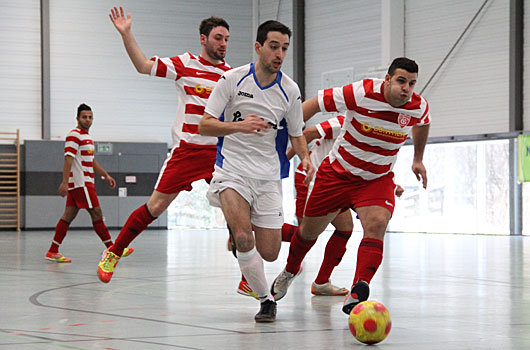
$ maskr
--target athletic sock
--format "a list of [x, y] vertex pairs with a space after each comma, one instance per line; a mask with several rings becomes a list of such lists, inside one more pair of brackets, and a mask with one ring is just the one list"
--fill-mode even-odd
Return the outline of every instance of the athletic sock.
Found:
[[304, 258], [307, 253], [312, 247], [315, 244], [316, 240], [305, 240], [300, 236], [300, 232], [297, 227], [292, 237], [289, 250], [289, 254], [287, 260], [286, 271], [296, 275], [300, 271], [301, 264]]
[[149, 212], [146, 204], [145, 204], [135, 210], [129, 217], [124, 226], [121, 230], [113, 245], [108, 249], [118, 256], [122, 255], [124, 249], [128, 247], [131, 242], [144, 230], [146, 229], [148, 225], [156, 219], [156, 217], [153, 217]]
[[270, 293], [269, 287], [265, 276], [263, 259], [255, 247], [253, 249], [247, 252], [237, 252], [237, 257], [241, 271], [248, 282], [253, 291], [258, 294], [259, 297], [262, 302], [267, 299], [274, 301], [274, 299]]
[[52, 241], [49, 251], [52, 253], [58, 253], [59, 246], [61, 245], [65, 236], [66, 236], [69, 225], [70, 224], [62, 219], [60, 219], [56, 225], [55, 234]]
[[333, 234], [330, 238], [327, 244], [325, 249], [324, 258], [322, 263], [318, 274], [315, 280], [315, 284], [324, 284], [328, 282], [332, 273], [334, 268], [339, 264], [346, 251], [346, 245], [348, 241], [352, 234], [352, 231], [341, 231], [335, 230]]
[[358, 250], [356, 270], [354, 280], [354, 284], [361, 280], [369, 283], [375, 274], [382, 261], [383, 255], [383, 241], [381, 240], [369, 238], [363, 238], [360, 243]]
[[109, 233], [108, 229], [102, 219], [99, 220], [94, 222], [93, 223], [93, 227], [95, 231], [101, 240], [108, 249], [113, 244], [110, 233]]
[[292, 237], [298, 227], [290, 224], [284, 223], [281, 229], [282, 239], [283, 242], [291, 242]]

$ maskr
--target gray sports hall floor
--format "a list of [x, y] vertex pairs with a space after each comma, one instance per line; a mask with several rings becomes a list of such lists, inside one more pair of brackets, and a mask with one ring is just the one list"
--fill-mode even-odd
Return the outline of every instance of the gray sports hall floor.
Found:
[[[227, 233], [223, 230], [145, 231], [132, 245], [138, 250], [130, 257], [122, 259], [110, 284], [99, 283], [95, 271], [103, 247], [94, 232], [88, 231], [70, 231], [60, 251], [74, 261], [70, 264], [47, 263], [43, 258], [52, 236], [52, 231], [0, 232], [0, 349], [307, 349], [347, 349], [364, 347], [349, 334], [346, 315], [341, 313], [342, 297], [313, 297], [309, 290], [318, 269], [328, 233], [323, 236], [307, 257], [302, 275], [295, 281], [286, 297], [278, 303], [277, 322], [272, 324], [256, 324], [252, 318], [259, 308], [258, 301], [235, 293], [239, 278], [237, 263], [226, 249]], [[530, 349], [530, 237], [400, 234], [387, 234], [383, 264], [371, 284], [371, 299], [383, 302], [392, 313], [393, 327], [388, 339], [375, 347], [384, 349]], [[349, 287], [353, 274], [355, 257], [360, 234], [354, 234], [345, 258], [332, 277], [334, 282]], [[289, 249], [284, 245], [278, 262], [265, 264], [270, 283], [283, 266]]]

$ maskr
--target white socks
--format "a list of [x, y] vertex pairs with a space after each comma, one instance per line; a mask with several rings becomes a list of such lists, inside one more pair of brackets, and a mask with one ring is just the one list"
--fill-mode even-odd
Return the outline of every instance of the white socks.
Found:
[[268, 299], [274, 302], [274, 299], [270, 293], [270, 291], [264, 272], [264, 264], [262, 258], [254, 246], [254, 248], [247, 252], [243, 252], [237, 251], [237, 257], [241, 271], [252, 289], [260, 297], [260, 301], [262, 302]]

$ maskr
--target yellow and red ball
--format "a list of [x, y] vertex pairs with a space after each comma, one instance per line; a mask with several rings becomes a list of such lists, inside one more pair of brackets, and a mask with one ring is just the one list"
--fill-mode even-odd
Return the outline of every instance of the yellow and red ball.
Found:
[[364, 301], [355, 306], [351, 312], [349, 318], [349, 328], [354, 337], [359, 341], [366, 344], [375, 344], [384, 340], [387, 336], [391, 329], [392, 324], [390, 314], [387, 308], [383, 304], [376, 301]]

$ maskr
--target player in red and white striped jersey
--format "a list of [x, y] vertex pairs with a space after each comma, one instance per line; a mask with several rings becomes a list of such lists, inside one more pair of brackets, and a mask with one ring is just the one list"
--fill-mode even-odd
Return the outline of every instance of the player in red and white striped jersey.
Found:
[[408, 136], [412, 132], [415, 152], [412, 167], [413, 172], [426, 189], [427, 181], [426, 170], [422, 160], [428, 136], [430, 117], [427, 101], [413, 91], [418, 77], [418, 66], [414, 61], [401, 56], [392, 62], [384, 79], [367, 79], [342, 87], [318, 91], [318, 95], [304, 102], [303, 107], [305, 120], [320, 111], [337, 112], [347, 111], [342, 131], [329, 155], [319, 167], [313, 189], [307, 201], [302, 223], [298, 231], [293, 234], [286, 267], [275, 280], [271, 289], [277, 300], [281, 299], [300, 270], [302, 260], [329, 223], [340, 213], [351, 208], [355, 210], [364, 230], [363, 237], [358, 250], [356, 270], [351, 291], [344, 302], [343, 311], [348, 314], [355, 305], [369, 297], [369, 284], [382, 261], [383, 241], [387, 225], [392, 215], [395, 201], [395, 187], [392, 170], [398, 152]]
[[125, 248], [153, 221], [166, 210], [181, 191], [191, 191], [193, 182], [203, 179], [210, 181], [214, 168], [217, 138], [204, 136], [198, 134], [198, 126], [208, 99], [212, 90], [223, 73], [232, 68], [224, 62], [229, 38], [229, 25], [223, 18], [211, 17], [203, 20], [199, 27], [202, 50], [199, 56], [186, 53], [179, 56], [164, 58], [154, 57], [148, 60], [136, 42], [131, 30], [132, 21], [130, 13], [125, 16], [122, 6], [119, 10], [115, 7], [111, 10], [110, 19], [120, 34], [129, 57], [139, 73], [165, 78], [175, 81], [179, 100], [177, 113], [172, 127], [173, 147], [161, 170], [154, 190], [148, 202], [135, 210], [129, 217], [114, 244], [104, 254], [98, 266], [98, 275], [101, 281], [106, 283], [110, 281], [116, 264], [119, 259], [119, 252]]
[[[111, 188], [116, 187], [116, 182], [99, 164], [94, 157], [94, 143], [88, 132], [92, 124], [93, 118], [93, 112], [87, 104], [81, 104], [78, 108], [76, 117], [78, 124], [76, 128], [69, 132], [66, 138], [64, 156], [63, 179], [59, 187], [58, 192], [62, 197], [67, 196], [66, 207], [64, 212], [56, 227], [56, 231], [49, 250], [44, 257], [48, 260], [56, 262], [68, 263], [72, 260], [65, 257], [57, 251], [67, 233], [67, 229], [76, 216], [80, 208], [86, 209], [91, 217], [94, 229], [107, 248], [112, 245], [111, 235], [103, 221], [103, 216], [94, 185], [94, 170], [108, 182]], [[132, 248], [124, 252], [124, 256], [132, 253]]]
[[[330, 276], [334, 269], [341, 261], [346, 251], [346, 246], [348, 241], [352, 234], [353, 228], [353, 221], [350, 209], [338, 214], [330, 223], [336, 228], [325, 247], [324, 258], [315, 281], [312, 283], [311, 292], [316, 295], [328, 295], [332, 296], [341, 295], [345, 295], [349, 292], [347, 289], [338, 287], [332, 284], [330, 280]], [[304, 135], [308, 143], [315, 141], [311, 146], [309, 150], [312, 163], [318, 168], [322, 162], [328, 155], [332, 148], [335, 141], [340, 134], [345, 116], [337, 116], [313, 126], [309, 127], [304, 130]], [[302, 221], [308, 194], [311, 190], [314, 184], [314, 179], [308, 187], [304, 185], [305, 174], [299, 165], [295, 173], [296, 205], [296, 214], [299, 225]], [[297, 228], [296, 226], [285, 223], [282, 228], [282, 241], [286, 242], [290, 242], [293, 235]], [[396, 196], [400, 197], [404, 190], [401, 186], [396, 185]], [[289, 158], [295, 155], [291, 148], [287, 153]]]
[[[336, 228], [326, 245], [323, 261], [315, 280], [312, 284], [311, 292], [316, 295], [347, 295], [348, 289], [337, 287], [331, 283], [330, 278], [332, 271], [340, 262], [346, 251], [346, 244], [352, 234], [353, 228], [353, 220], [350, 211], [348, 210], [334, 217], [331, 223]], [[332, 148], [335, 141], [340, 134], [345, 117], [343, 116], [337, 116], [305, 129], [304, 135], [308, 143], [314, 141], [309, 149], [311, 161], [317, 169], [328, 154]], [[304, 185], [305, 173], [300, 166], [296, 169], [295, 176], [296, 202], [296, 215], [299, 226], [302, 221], [307, 197], [314, 184], [314, 178], [309, 186]], [[293, 234], [298, 227], [285, 223], [282, 228], [282, 241], [290, 242]], [[290, 148], [287, 153], [290, 159], [294, 154]]]

